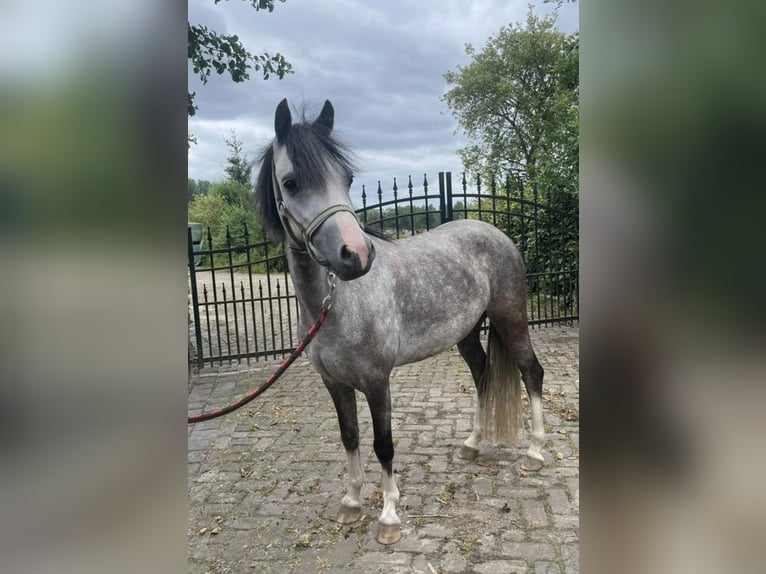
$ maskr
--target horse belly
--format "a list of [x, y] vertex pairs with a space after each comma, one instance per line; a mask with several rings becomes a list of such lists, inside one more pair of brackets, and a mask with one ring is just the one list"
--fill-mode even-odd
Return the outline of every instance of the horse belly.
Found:
[[396, 363], [397, 366], [419, 361], [449, 349], [467, 336], [481, 318], [486, 306], [483, 302], [475, 301], [458, 309], [443, 308], [427, 317], [423, 317], [418, 321], [411, 321], [406, 324], [400, 340]]

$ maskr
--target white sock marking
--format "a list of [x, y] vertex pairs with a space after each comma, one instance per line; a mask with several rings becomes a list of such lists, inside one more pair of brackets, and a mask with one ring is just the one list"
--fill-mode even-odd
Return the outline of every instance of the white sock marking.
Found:
[[545, 438], [543, 420], [542, 399], [538, 396], [532, 396], [530, 400], [531, 410], [531, 439], [529, 448], [526, 454], [531, 458], [539, 461], [543, 461], [542, 448]]
[[341, 502], [344, 506], [356, 508], [361, 508], [360, 493], [364, 480], [364, 474], [360, 456], [359, 449], [347, 453], [348, 463], [348, 487], [347, 494], [343, 497]]
[[481, 413], [481, 409], [480, 402], [478, 398], [478, 394], [475, 395], [475, 408], [473, 429], [471, 435], [465, 440], [464, 444], [466, 447], [474, 449], [478, 451], [479, 449], [480, 442], [482, 438]]
[[394, 474], [390, 476], [383, 472], [382, 475], [382, 485], [384, 505], [379, 518], [380, 524], [400, 524], [401, 521], [396, 512], [396, 505], [399, 500], [399, 491], [397, 487]]

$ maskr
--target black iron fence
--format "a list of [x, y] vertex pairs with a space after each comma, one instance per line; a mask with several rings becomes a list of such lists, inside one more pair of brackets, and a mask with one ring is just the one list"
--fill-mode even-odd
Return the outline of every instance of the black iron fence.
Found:
[[[393, 237], [400, 238], [431, 229], [447, 221], [466, 218], [480, 219], [496, 226], [514, 240], [521, 251], [527, 267], [529, 323], [533, 326], [573, 323], [579, 319], [577, 198], [570, 193], [548, 190], [542, 193], [510, 178], [485, 182], [478, 178], [470, 186], [464, 173], [454, 191], [451, 172], [439, 172], [436, 189], [425, 176], [421, 186], [414, 186], [411, 177], [401, 189], [394, 178], [391, 199], [385, 200], [381, 185], [370, 195], [362, 185], [362, 207], [356, 211], [365, 224], [381, 229]], [[209, 365], [282, 357], [291, 351], [303, 335], [297, 332], [298, 307], [282, 246], [244, 228], [239, 240], [234, 240], [227, 229], [225, 245], [215, 245], [209, 228], [195, 249], [190, 228], [188, 239], [190, 294], [190, 360], [199, 368]]]

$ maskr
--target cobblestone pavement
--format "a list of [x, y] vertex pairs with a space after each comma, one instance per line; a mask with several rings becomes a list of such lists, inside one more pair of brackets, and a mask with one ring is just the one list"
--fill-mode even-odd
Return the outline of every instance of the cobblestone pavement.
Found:
[[[379, 465], [372, 450], [372, 432], [368, 409], [362, 396], [358, 402], [362, 453], [366, 483], [362, 490], [363, 518], [355, 524], [341, 526], [333, 521], [345, 487], [346, 461], [331, 400], [319, 378], [304, 358], [299, 359], [273, 388], [241, 410], [216, 420], [189, 426], [188, 441], [188, 537], [189, 571], [195, 573], [370, 573], [494, 573], [571, 574], [578, 572], [579, 456], [579, 421], [578, 327], [551, 327], [531, 331], [538, 358], [545, 368], [544, 401], [547, 438], [545, 449], [546, 466], [539, 472], [526, 474], [519, 468], [528, 439], [513, 446], [483, 444], [479, 459], [468, 462], [457, 457], [458, 449], [470, 432], [473, 414], [473, 385], [468, 369], [455, 348], [428, 360], [395, 369], [392, 376], [393, 428], [396, 450], [394, 465], [401, 494], [399, 512], [402, 522], [402, 541], [385, 548], [375, 541], [376, 518], [382, 506]], [[277, 361], [227, 368], [208, 369], [194, 376], [190, 386], [190, 413], [226, 404], [259, 384], [275, 369]]]

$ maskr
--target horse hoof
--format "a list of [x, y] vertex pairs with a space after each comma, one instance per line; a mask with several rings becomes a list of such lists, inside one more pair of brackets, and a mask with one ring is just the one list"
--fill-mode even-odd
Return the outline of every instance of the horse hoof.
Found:
[[400, 524], [385, 524], [379, 523], [377, 538], [378, 543], [385, 545], [389, 545], [398, 542], [401, 538], [401, 529]]
[[339, 524], [347, 524], [355, 522], [359, 520], [361, 516], [361, 508], [357, 507], [352, 507], [341, 504], [336, 520]]
[[527, 455], [526, 454], [524, 461], [521, 466], [521, 469], [525, 471], [536, 471], [540, 470], [543, 466], [543, 461], [535, 459]]
[[463, 445], [458, 453], [459, 458], [467, 460], [475, 460], [479, 454], [479, 450], [474, 448]]

